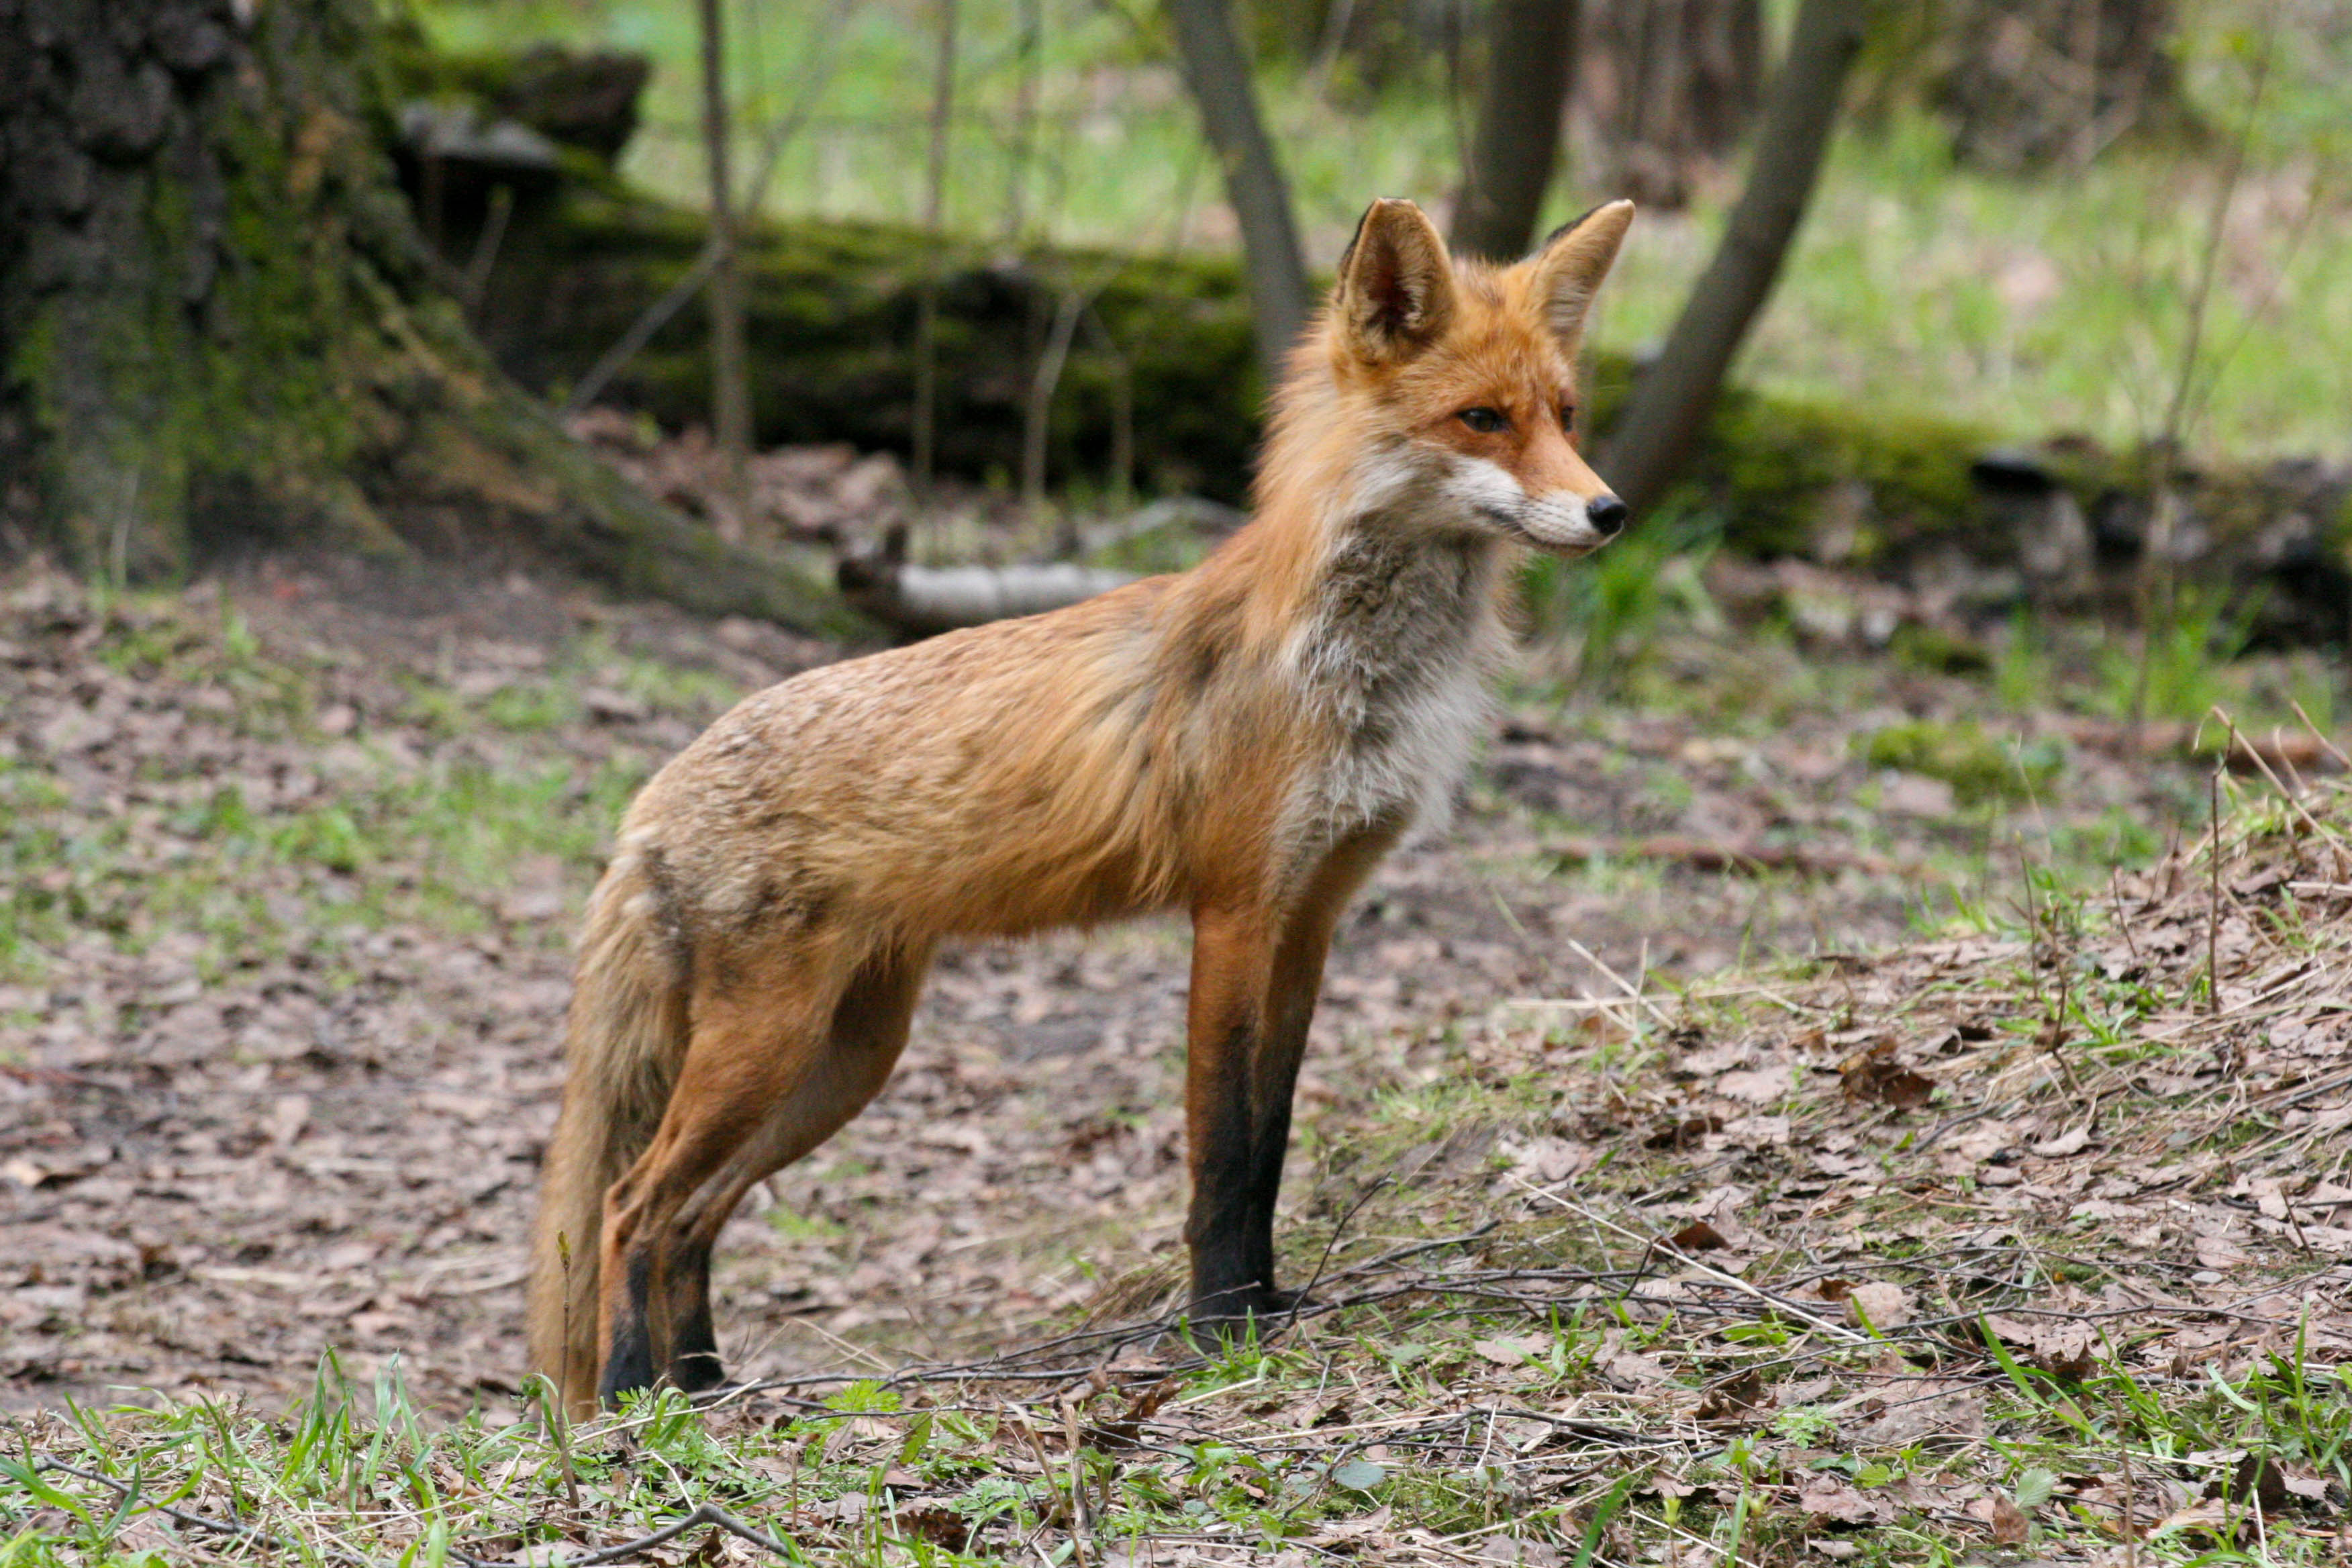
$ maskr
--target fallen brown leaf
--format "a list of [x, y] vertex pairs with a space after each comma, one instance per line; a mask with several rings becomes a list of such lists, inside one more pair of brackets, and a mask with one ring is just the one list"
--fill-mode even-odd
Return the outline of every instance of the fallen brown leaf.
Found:
[[1854, 1526], [1863, 1526], [1884, 1522], [1892, 1518], [1892, 1510], [1884, 1500], [1869, 1496], [1845, 1480], [1833, 1477], [1822, 1476], [1807, 1479], [1801, 1489], [1798, 1507], [1815, 1518]]
[[2000, 1545], [2021, 1545], [2028, 1540], [2031, 1531], [2030, 1521], [2026, 1514], [2008, 1497], [1994, 1492], [1970, 1505], [1969, 1511], [1988, 1526], [1994, 1542]]

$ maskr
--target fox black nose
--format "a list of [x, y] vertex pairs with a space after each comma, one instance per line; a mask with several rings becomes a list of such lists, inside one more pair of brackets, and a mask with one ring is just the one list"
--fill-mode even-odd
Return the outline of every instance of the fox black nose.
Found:
[[1590, 523], [1605, 538], [1614, 537], [1624, 527], [1630, 510], [1625, 502], [1613, 494], [1603, 494], [1589, 500], [1587, 510]]

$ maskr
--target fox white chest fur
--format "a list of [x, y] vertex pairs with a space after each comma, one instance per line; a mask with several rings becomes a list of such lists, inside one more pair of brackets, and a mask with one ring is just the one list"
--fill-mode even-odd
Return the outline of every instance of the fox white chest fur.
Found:
[[1359, 519], [1340, 531], [1313, 617], [1301, 629], [1292, 666], [1304, 698], [1342, 737], [1339, 750], [1301, 782], [1290, 812], [1338, 837], [1381, 821], [1403, 820], [1423, 835], [1442, 828], [1477, 736], [1492, 707], [1491, 685], [1507, 652], [1508, 637], [1496, 606], [1507, 547], [1479, 536], [1397, 530], [1383, 517]]

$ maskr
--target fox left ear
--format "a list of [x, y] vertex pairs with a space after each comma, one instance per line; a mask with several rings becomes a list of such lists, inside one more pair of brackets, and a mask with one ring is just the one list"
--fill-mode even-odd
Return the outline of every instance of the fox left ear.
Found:
[[1339, 328], [1357, 351], [1372, 359], [1405, 359], [1444, 332], [1454, 305], [1452, 265], [1443, 240], [1424, 213], [1410, 200], [1376, 200], [1360, 219], [1357, 235], [1341, 258], [1332, 308]]
[[1593, 297], [1611, 268], [1634, 213], [1634, 204], [1622, 199], [1597, 207], [1554, 233], [1537, 254], [1522, 264], [1533, 269], [1534, 295], [1555, 334], [1571, 353], [1579, 343]]

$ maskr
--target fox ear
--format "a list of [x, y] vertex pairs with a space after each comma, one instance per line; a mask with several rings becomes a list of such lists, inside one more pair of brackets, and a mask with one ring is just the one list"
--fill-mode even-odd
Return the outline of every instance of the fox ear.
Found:
[[1597, 207], [1554, 233], [1537, 254], [1522, 264], [1533, 270], [1534, 298], [1555, 334], [1571, 352], [1580, 342], [1591, 300], [1610, 269], [1633, 217], [1635, 205], [1622, 199]]
[[1340, 331], [1352, 348], [1372, 359], [1404, 359], [1413, 354], [1445, 331], [1454, 307], [1452, 266], [1443, 240], [1422, 209], [1409, 200], [1376, 200], [1362, 216], [1356, 236], [1340, 259], [1333, 309]]

